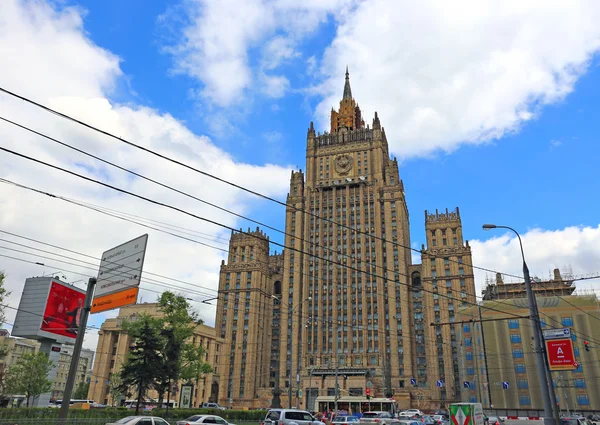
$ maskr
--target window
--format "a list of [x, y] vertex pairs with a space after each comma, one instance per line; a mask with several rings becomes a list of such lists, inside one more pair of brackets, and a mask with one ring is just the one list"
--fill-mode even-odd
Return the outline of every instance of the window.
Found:
[[515, 364], [515, 373], [519, 374], [526, 373], [526, 368], [525, 364], [521, 363], [517, 364]]
[[471, 338], [465, 338], [465, 346], [469, 347], [470, 345], [471, 347]]
[[476, 403], [477, 401], [477, 397], [475, 396], [470, 396], [470, 402], [472, 403]]
[[543, 327], [541, 328], [546, 327], [546, 320], [542, 318], [540, 318], [540, 326]]
[[471, 352], [466, 352], [466, 360], [473, 360], [473, 353]]
[[514, 319], [510, 319], [512, 320], [508, 320], [508, 325], [509, 329], [517, 329], [519, 328], [519, 324], [518, 320]]
[[518, 349], [514, 349], [512, 350], [513, 356], [514, 359], [519, 358], [524, 358], [523, 350], [520, 348]]
[[574, 353], [576, 357], [579, 357], [580, 354], [579, 349], [580, 348], [574, 347]]
[[517, 385], [518, 389], [528, 389], [528, 381], [523, 379], [519, 379], [518, 381], [517, 379]]
[[530, 396], [526, 395], [522, 395], [521, 397], [520, 395], [519, 401], [520, 405], [530, 405]]
[[465, 324], [463, 328], [463, 330], [465, 333], [469, 333], [470, 331], [470, 325], [466, 324]]
[[589, 399], [587, 395], [578, 395], [577, 398], [577, 402], [580, 406], [585, 405], [589, 405]]
[[571, 332], [571, 337], [572, 341], [577, 341], [577, 337], [575, 333], [573, 332]]
[[472, 367], [468, 367], [467, 370], [467, 374], [470, 375], [474, 375], [474, 368]]
[[573, 321], [572, 317], [564, 317], [560, 319], [563, 326], [573, 326]]
[[585, 379], [580, 378], [578, 379], [574, 379], [574, 387], [577, 388], [586, 388]]
[[511, 333], [510, 338], [511, 343], [521, 343], [521, 335], [519, 334], [512, 334]]
[[582, 366], [580, 363], [579, 365], [575, 370], [574, 368], [573, 372], [578, 373], [578, 372], [582, 372]]

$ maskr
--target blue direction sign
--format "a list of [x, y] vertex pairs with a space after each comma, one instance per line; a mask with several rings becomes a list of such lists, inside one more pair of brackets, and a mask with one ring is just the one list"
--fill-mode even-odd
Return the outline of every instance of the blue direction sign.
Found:
[[414, 378], [411, 378], [410, 381], [411, 385], [416, 386], [417, 382], [418, 381]]
[[502, 389], [509, 389], [509, 387], [510, 385], [508, 381], [503, 381], [502, 384]]
[[468, 381], [464, 381], [463, 384], [464, 388], [468, 388], [466, 389], [470, 388], [470, 383]]
[[444, 381], [440, 380], [439, 379], [436, 383], [437, 387], [443, 387], [444, 385]]

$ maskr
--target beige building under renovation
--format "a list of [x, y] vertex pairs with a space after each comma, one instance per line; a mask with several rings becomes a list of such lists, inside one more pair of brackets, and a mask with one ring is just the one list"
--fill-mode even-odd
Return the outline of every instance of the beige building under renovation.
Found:
[[[484, 407], [509, 410], [508, 414], [517, 414], [516, 410], [525, 411], [543, 410], [542, 397], [533, 346], [533, 335], [523, 283], [504, 284], [499, 277], [496, 283], [487, 286], [488, 294], [496, 294], [497, 298], [488, 298], [481, 305], [460, 310], [457, 318], [460, 343], [459, 360], [463, 400], [483, 403]], [[532, 284], [537, 300], [543, 330], [570, 328], [575, 357], [578, 367], [568, 370], [552, 372], [557, 399], [562, 412], [600, 412], [600, 357], [600, 312], [596, 295], [569, 295], [574, 289], [572, 280], [562, 278], [556, 269], [552, 280], [537, 281]], [[586, 351], [585, 340], [589, 346]]]
[[219, 358], [219, 403], [240, 408], [267, 407], [279, 405], [314, 409], [316, 397], [336, 395], [336, 381], [339, 396], [366, 396], [367, 388], [373, 397], [393, 396], [401, 407], [435, 408], [461, 398], [461, 386], [458, 364], [459, 343], [453, 322], [458, 309], [476, 301], [470, 246], [464, 238], [459, 210], [425, 211], [426, 245], [416, 250], [422, 264], [413, 264], [406, 192], [396, 159], [390, 157], [387, 136], [378, 114], [366, 126], [362, 112], [352, 95], [348, 71], [338, 111], [332, 108], [330, 130], [320, 134], [310, 123], [306, 141], [306, 171], [292, 171], [285, 215], [285, 248], [281, 254], [271, 254], [270, 238], [259, 229], [232, 233], [228, 258], [221, 265], [215, 335], [224, 341], [222, 354]]

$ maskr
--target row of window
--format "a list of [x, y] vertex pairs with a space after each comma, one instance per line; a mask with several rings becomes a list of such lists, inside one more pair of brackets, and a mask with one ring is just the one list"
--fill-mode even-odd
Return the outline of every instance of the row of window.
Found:
[[[561, 321], [562, 326], [568, 327], [572, 327], [573, 325], [573, 318], [571, 317], [563, 317], [562, 316]], [[509, 320], [508, 321], [508, 325], [509, 329], [519, 329], [519, 320], [517, 319], [511, 319]], [[546, 323], [545, 319], [540, 319], [540, 323], [541, 327], [545, 327]]]

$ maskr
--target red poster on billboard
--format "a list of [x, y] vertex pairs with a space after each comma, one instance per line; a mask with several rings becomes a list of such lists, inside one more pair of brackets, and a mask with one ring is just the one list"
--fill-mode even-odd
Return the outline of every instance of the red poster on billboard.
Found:
[[546, 348], [550, 370], [572, 370], [577, 368], [573, 347], [571, 339], [556, 339], [554, 340], [546, 340]]
[[42, 322], [40, 329], [43, 331], [75, 339], [76, 338], [85, 297], [85, 293], [80, 292], [69, 287], [53, 281], [51, 285]]

